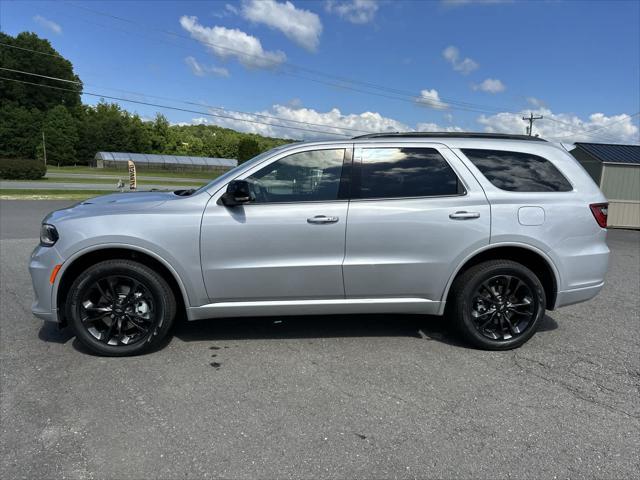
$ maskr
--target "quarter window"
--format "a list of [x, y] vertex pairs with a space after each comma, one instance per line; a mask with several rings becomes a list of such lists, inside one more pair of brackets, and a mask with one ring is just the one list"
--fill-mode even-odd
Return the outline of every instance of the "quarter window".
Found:
[[461, 149], [465, 155], [494, 186], [503, 190], [519, 192], [557, 192], [572, 191], [572, 186], [554, 165], [549, 161], [539, 156], [526, 153], [475, 149]]
[[326, 201], [337, 200], [342, 173], [345, 149], [328, 149], [296, 153], [275, 161], [246, 179], [250, 183], [256, 203], [300, 202], [309, 201]]
[[464, 190], [453, 170], [442, 156], [434, 148], [364, 148], [358, 176], [356, 183], [355, 196], [362, 198], [388, 198], [437, 196], [463, 194]]

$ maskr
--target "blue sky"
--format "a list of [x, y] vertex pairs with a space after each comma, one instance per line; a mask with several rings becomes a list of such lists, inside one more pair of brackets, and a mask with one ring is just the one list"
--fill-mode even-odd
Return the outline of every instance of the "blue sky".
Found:
[[[330, 126], [335, 128], [308, 127], [333, 133], [405, 129], [525, 132], [521, 115], [532, 111], [546, 117], [535, 124], [535, 132], [564, 141], [639, 142], [638, 122], [640, 107], [640, 1], [547, 1], [515, 2], [495, 0], [393, 1], [352, 0], [312, 1], [247, 0], [243, 1], [44, 2], [6, 1], [0, 3], [1, 30], [12, 35], [27, 30], [37, 32], [72, 62], [87, 91], [262, 121], [258, 114]], [[324, 135], [121, 102], [124, 107], [147, 118], [160, 111], [174, 123], [209, 122], [257, 133], [309, 138]], [[168, 97], [203, 105], [197, 106], [150, 97]], [[368, 87], [335, 78], [376, 84], [384, 89]], [[204, 105], [248, 113], [243, 115], [210, 109]], [[120, 17], [125, 21], [92, 12], [82, 7]], [[85, 96], [86, 103], [95, 103], [97, 98]], [[304, 125], [280, 121], [280, 125]]]

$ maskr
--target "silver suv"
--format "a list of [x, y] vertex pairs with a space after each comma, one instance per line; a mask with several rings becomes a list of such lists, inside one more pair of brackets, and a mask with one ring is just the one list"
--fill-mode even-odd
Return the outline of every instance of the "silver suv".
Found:
[[484, 349], [508, 349], [522, 345], [535, 333], [546, 311], [593, 298], [602, 288], [610, 254], [606, 244], [607, 200], [584, 170], [562, 146], [531, 137], [507, 135], [394, 133], [369, 135], [339, 142], [294, 143], [268, 151], [194, 191], [124, 193], [98, 197], [48, 215], [43, 221], [40, 244], [31, 255], [30, 271], [36, 296], [32, 311], [40, 318], [73, 326], [78, 339], [95, 352], [106, 355], [132, 355], [157, 347], [168, 334], [176, 315], [182, 311], [189, 320], [223, 317], [386, 312], [448, 316], [468, 343]]

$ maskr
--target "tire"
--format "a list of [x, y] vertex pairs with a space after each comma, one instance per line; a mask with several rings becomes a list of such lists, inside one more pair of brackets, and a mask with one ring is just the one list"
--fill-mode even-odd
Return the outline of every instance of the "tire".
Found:
[[128, 356], [141, 354], [157, 348], [167, 336], [176, 315], [176, 303], [174, 294], [165, 280], [151, 268], [131, 260], [117, 259], [100, 262], [88, 268], [77, 277], [70, 288], [66, 303], [66, 316], [74, 330], [79, 341], [95, 353], [106, 356]]
[[472, 345], [478, 348], [488, 350], [506, 350], [520, 347], [533, 336], [545, 314], [546, 304], [544, 289], [538, 277], [528, 268], [514, 261], [506, 260], [492, 260], [475, 265], [455, 279], [449, 299], [451, 303], [450, 312], [452, 322], [463, 338]]

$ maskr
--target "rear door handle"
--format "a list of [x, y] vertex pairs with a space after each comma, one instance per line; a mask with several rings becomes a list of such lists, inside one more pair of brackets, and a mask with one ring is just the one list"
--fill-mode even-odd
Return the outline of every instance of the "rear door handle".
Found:
[[479, 212], [475, 212], [457, 211], [457, 212], [450, 214], [449, 217], [451, 219], [458, 220], [462, 220], [475, 219], [480, 217], [480, 213]]
[[335, 223], [339, 221], [339, 217], [335, 216], [316, 215], [316, 216], [307, 219], [308, 224], [322, 224]]

